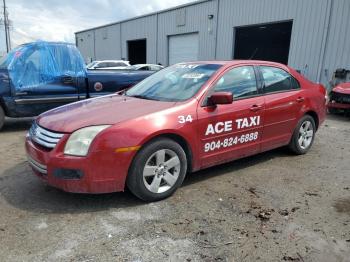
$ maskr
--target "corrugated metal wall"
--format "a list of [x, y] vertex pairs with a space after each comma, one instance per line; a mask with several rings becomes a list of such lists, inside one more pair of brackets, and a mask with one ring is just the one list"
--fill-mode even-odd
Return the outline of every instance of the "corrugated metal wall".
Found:
[[86, 62], [89, 62], [96, 59], [95, 54], [95, 35], [94, 37], [95, 31], [93, 30], [89, 30], [91, 31], [87, 31], [76, 34], [76, 44], [78, 47]]
[[324, 26], [324, 22], [327, 12], [327, 6], [328, 0], [258, 0], [220, 0], [219, 17], [217, 59], [233, 59], [234, 31], [235, 27], [266, 23], [271, 23], [286, 20], [293, 20], [293, 25], [290, 50], [289, 59], [289, 65], [304, 72], [309, 77], [313, 79], [317, 79], [317, 72], [320, 56], [320, 51], [322, 43]]
[[[215, 59], [215, 47], [216, 23], [217, 1], [209, 1], [198, 4], [189, 6], [185, 8], [185, 25], [178, 25], [176, 17], [180, 15], [184, 8], [177, 9], [158, 14], [158, 62], [167, 65], [168, 63], [168, 36], [174, 35], [199, 32], [199, 60]], [[208, 15], [214, 15], [214, 19], [208, 19]]]
[[333, 72], [338, 68], [345, 68], [350, 70], [350, 0], [334, 0], [331, 7], [332, 11], [330, 18], [328, 35], [326, 37], [326, 42], [324, 56], [324, 61], [321, 62], [320, 73], [320, 79], [322, 83], [327, 83], [332, 77]]
[[[147, 62], [168, 65], [168, 37], [173, 35], [199, 32], [199, 60], [222, 59], [227, 60], [233, 58], [235, 27], [292, 20], [293, 25], [289, 58], [289, 65], [300, 70], [309, 78], [314, 81], [320, 80], [324, 83], [329, 81], [334, 70], [339, 67], [350, 68], [350, 0], [209, 0], [126, 21], [117, 24], [77, 33], [77, 44], [84, 57], [91, 57], [95, 59], [114, 59], [127, 58], [127, 41], [147, 38]], [[209, 15], [214, 15], [211, 20]]]
[[120, 33], [116, 33], [120, 31], [120, 24], [116, 24], [116, 25], [109, 26], [95, 30], [95, 58], [100, 60], [115, 59], [120, 59], [122, 53], [121, 50], [121, 44]]
[[122, 58], [128, 59], [127, 46], [127, 41], [131, 40], [146, 39], [147, 51], [147, 63], [156, 63], [156, 46], [157, 36], [156, 32], [157, 24], [157, 15], [152, 15], [150, 16], [144, 17], [129, 21], [121, 24], [121, 34], [122, 44], [121, 42], [122, 50]]

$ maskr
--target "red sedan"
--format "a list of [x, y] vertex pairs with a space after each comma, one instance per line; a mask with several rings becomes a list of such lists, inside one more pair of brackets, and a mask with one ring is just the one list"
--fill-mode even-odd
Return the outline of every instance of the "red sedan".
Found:
[[47, 112], [38, 117], [28, 133], [26, 140], [26, 148], [30, 165], [36, 174], [50, 185], [69, 192], [86, 193], [101, 193], [123, 191], [126, 186], [138, 197], [146, 201], [156, 201], [170, 196], [182, 183], [187, 173], [287, 145], [295, 154], [305, 154], [313, 144], [315, 133], [324, 120], [326, 112], [325, 90], [323, 86], [310, 82], [291, 68], [277, 63], [258, 61], [236, 61], [222, 62], [215, 61], [176, 64], [151, 76], [125, 92], [71, 104]]

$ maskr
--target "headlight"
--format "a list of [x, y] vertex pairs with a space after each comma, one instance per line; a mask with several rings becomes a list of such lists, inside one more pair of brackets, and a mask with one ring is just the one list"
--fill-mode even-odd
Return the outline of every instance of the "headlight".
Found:
[[68, 155], [79, 156], [86, 156], [90, 147], [91, 144], [95, 137], [102, 131], [111, 126], [109, 125], [103, 125], [99, 126], [93, 126], [80, 129], [73, 133], [68, 140], [65, 146], [64, 153], [64, 154]]

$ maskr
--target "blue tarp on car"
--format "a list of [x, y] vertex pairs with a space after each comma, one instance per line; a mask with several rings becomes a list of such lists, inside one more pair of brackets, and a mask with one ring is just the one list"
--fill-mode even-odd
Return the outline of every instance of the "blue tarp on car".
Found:
[[60, 42], [54, 43], [50, 42], [39, 41], [22, 45], [16, 48], [4, 57], [0, 63], [0, 68], [6, 68], [8, 70], [12, 85], [19, 91], [31, 90], [46, 84], [60, 81], [64, 76], [81, 77], [86, 76], [86, 72], [84, 60], [73, 44]]

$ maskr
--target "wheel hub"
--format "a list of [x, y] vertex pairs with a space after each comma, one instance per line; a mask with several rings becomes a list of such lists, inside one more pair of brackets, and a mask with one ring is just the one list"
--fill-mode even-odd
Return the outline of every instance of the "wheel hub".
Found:
[[160, 166], [155, 170], [155, 174], [159, 177], [163, 177], [166, 171], [167, 171], [164, 165], [160, 164], [162, 165], [158, 165]]

